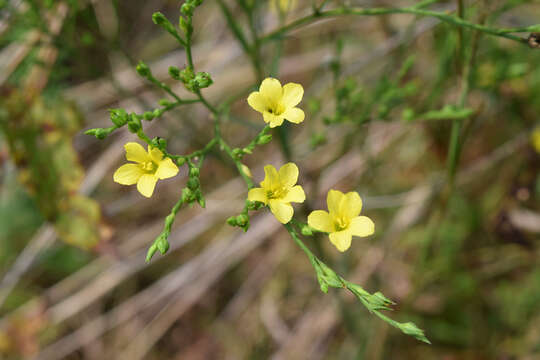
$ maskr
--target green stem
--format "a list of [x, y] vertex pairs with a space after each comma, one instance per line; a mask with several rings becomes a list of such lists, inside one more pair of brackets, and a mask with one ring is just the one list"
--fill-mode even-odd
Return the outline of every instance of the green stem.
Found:
[[415, 7], [406, 7], [404, 8], [341, 8], [318, 12], [296, 20], [289, 24], [271, 32], [263, 36], [259, 39], [261, 43], [267, 42], [285, 35], [286, 33], [299, 27], [316, 21], [321, 18], [335, 17], [345, 15], [370, 16], [392, 14], [412, 14], [433, 17], [450, 24], [483, 32], [488, 34], [505, 38], [525, 44], [527, 43], [526, 39], [510, 34], [516, 32], [530, 32], [531, 30], [540, 28], [540, 24], [523, 28], [494, 28], [479, 24], [472, 23], [458, 17], [442, 12], [427, 10]]

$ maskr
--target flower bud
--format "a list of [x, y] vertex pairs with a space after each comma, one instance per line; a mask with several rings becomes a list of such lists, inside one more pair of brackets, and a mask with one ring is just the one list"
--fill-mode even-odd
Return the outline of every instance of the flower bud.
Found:
[[179, 166], [183, 166], [185, 164], [186, 160], [185, 158], [181, 157], [182, 158], [178, 158], [176, 161], [177, 165]]
[[143, 77], [147, 77], [152, 74], [149, 68], [144, 62], [140, 61], [136, 67], [136, 70], [139, 75]]
[[248, 216], [244, 214], [239, 214], [241, 215], [236, 216], [236, 222], [238, 226], [243, 227], [249, 222], [249, 220]]
[[163, 149], [167, 148], [167, 140], [163, 138], [159, 137], [158, 138], [158, 147], [163, 148]]
[[301, 233], [306, 236], [309, 236], [313, 235], [313, 232], [310, 226], [308, 225], [303, 225], [301, 228]]
[[197, 73], [194, 79], [199, 89], [209, 87], [213, 82], [209, 73], [205, 72], [201, 72]]
[[149, 111], [145, 111], [147, 112], [144, 112], [143, 117], [145, 120], [150, 121], [154, 119], [154, 117], [153, 112]]
[[129, 131], [133, 133], [137, 133], [142, 127], [140, 119], [134, 114], [131, 114], [127, 124]]
[[153, 12], [152, 18], [153, 22], [157, 25], [163, 25], [167, 20], [164, 15], [160, 12], [155, 12], [154, 14]]
[[260, 137], [257, 141], [257, 145], [263, 145], [268, 143], [272, 140], [272, 136], [271, 134], [267, 134]]
[[227, 219], [227, 223], [231, 226], [237, 226], [236, 217], [237, 216], [232, 216]]
[[192, 177], [188, 180], [187, 185], [187, 186], [189, 189], [194, 191], [195, 190], [199, 188], [200, 183], [197, 177]]
[[185, 2], [181, 7], [181, 13], [185, 15], [190, 17], [193, 15], [194, 7], [190, 2]]
[[192, 177], [198, 177], [200, 173], [200, 172], [199, 168], [195, 167], [191, 167], [193, 168], [190, 168], [189, 172], [189, 176]]
[[168, 70], [171, 77], [176, 80], [180, 80], [180, 70], [179, 68], [174, 66], [170, 66]]
[[160, 99], [158, 103], [159, 103], [159, 105], [163, 107], [167, 107], [171, 105], [171, 102], [169, 100], [165, 99]]
[[110, 119], [113, 124], [118, 127], [121, 127], [126, 124], [128, 116], [126, 111], [123, 109], [110, 109]]

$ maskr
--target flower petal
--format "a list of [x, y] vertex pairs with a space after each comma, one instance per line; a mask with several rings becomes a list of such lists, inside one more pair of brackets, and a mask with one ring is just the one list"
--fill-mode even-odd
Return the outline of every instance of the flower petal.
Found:
[[270, 209], [279, 222], [283, 224], [287, 224], [292, 218], [294, 211], [291, 205], [282, 201], [278, 200], [270, 200], [269, 203]]
[[274, 166], [270, 165], [266, 165], [264, 168], [265, 176], [264, 180], [260, 183], [261, 187], [266, 190], [270, 190], [280, 185], [278, 172]]
[[271, 128], [273, 128], [279, 126], [284, 122], [284, 118], [283, 115], [275, 115], [269, 112], [265, 111], [263, 114], [264, 121], [269, 124]]
[[170, 158], [166, 158], [159, 162], [158, 168], [155, 174], [155, 176], [159, 178], [160, 179], [165, 179], [173, 177], [177, 175], [179, 171], [179, 169], [173, 162]]
[[336, 246], [337, 249], [341, 252], [343, 252], [347, 250], [351, 245], [352, 233], [348, 230], [345, 230], [337, 232], [331, 233], [330, 232], [329, 236], [331, 243]]
[[305, 194], [303, 189], [300, 185], [296, 185], [291, 188], [283, 199], [283, 201], [287, 202], [291, 202], [302, 203], [305, 201]]
[[148, 153], [150, 157], [150, 158], [154, 163], [158, 164], [163, 160], [164, 156], [163, 152], [158, 148], [154, 147], [151, 147], [149, 144], [148, 149]]
[[285, 118], [287, 120], [293, 123], [297, 124], [302, 122], [305, 118], [305, 114], [303, 110], [299, 108], [293, 107], [295, 108], [290, 108], [285, 111], [281, 116]]
[[317, 230], [329, 233], [333, 231], [332, 219], [329, 213], [323, 210], [315, 210], [310, 213], [308, 217], [308, 225]]
[[328, 192], [327, 197], [327, 204], [330, 214], [335, 215], [340, 215], [341, 203], [344, 199], [344, 195], [341, 191], [332, 189]]
[[248, 97], [247, 101], [250, 106], [255, 110], [261, 113], [263, 113], [268, 108], [267, 104], [266, 99], [260, 92], [252, 92]]
[[139, 165], [131, 163], [123, 165], [116, 170], [113, 176], [113, 180], [118, 183], [124, 185], [132, 185], [136, 183], [143, 174], [143, 172]]
[[354, 236], [365, 237], [373, 234], [375, 230], [375, 226], [372, 220], [365, 216], [358, 216], [353, 218], [348, 228]]
[[144, 196], [149, 198], [152, 196], [156, 183], [158, 179], [157, 177], [151, 174], [145, 174], [143, 175], [142, 175], [137, 183], [137, 190]]
[[299, 173], [298, 167], [294, 163], [290, 162], [281, 167], [279, 170], [279, 180], [282, 185], [287, 188], [294, 186], [297, 182]]
[[345, 194], [345, 198], [342, 203], [341, 214], [351, 219], [359, 215], [361, 211], [362, 207], [362, 200], [357, 192], [349, 192]]
[[135, 142], [129, 142], [124, 145], [124, 146], [126, 153], [126, 160], [141, 163], [148, 161], [149, 161], [149, 156], [145, 149], [139, 144]]
[[283, 93], [282, 104], [287, 108], [293, 108], [301, 102], [304, 92], [302, 85], [295, 83], [288, 83], [283, 86]]
[[267, 200], [266, 191], [262, 188], [254, 188], [249, 190], [248, 195], [248, 200], [251, 201], [258, 201], [267, 204], [268, 198]]
[[272, 78], [265, 78], [261, 84], [259, 91], [266, 100], [268, 106], [269, 104], [273, 108], [280, 102], [282, 98], [283, 92], [281, 84], [278, 79]]

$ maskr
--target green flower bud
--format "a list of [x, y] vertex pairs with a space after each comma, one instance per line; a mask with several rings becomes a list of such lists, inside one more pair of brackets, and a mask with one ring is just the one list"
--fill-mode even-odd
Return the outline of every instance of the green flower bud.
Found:
[[243, 227], [249, 222], [249, 218], [248, 216], [244, 214], [239, 214], [241, 215], [236, 216], [236, 222], [238, 226]]
[[111, 109], [109, 110], [110, 114], [110, 119], [113, 124], [118, 127], [121, 127], [127, 123], [128, 116], [127, 112], [123, 109]]
[[164, 112], [160, 109], [155, 109], [152, 114], [153, 114], [154, 119], [155, 118], [159, 118], [162, 114]]
[[191, 3], [187, 2], [181, 6], [181, 13], [185, 15], [190, 17], [193, 15], [194, 7]]
[[200, 173], [200, 172], [199, 168], [195, 167], [191, 167], [193, 168], [190, 168], [189, 172], [189, 176], [192, 177], [198, 177]]
[[301, 229], [301, 233], [306, 236], [310, 236], [313, 235], [313, 232], [310, 226], [308, 225], [303, 225]]
[[169, 244], [167, 240], [164, 236], [161, 236], [157, 243], [158, 250], [159, 250], [161, 254], [165, 254], [168, 250], [169, 248]]
[[176, 80], [180, 80], [180, 70], [179, 68], [174, 66], [170, 66], [168, 70], [171, 77]]
[[187, 187], [192, 190], [197, 190], [200, 184], [198, 178], [194, 177], [190, 177], [190, 178], [187, 183]]
[[157, 25], [162, 25], [168, 21], [164, 15], [160, 12], [155, 12], [154, 14], [153, 12], [152, 18], [153, 22]]
[[199, 89], [209, 87], [213, 82], [209, 73], [205, 72], [200, 72], [196, 74], [195, 79], [194, 79]]
[[188, 188], [184, 188], [182, 191], [182, 200], [185, 202], [190, 202], [190, 200], [192, 197], [192, 191]]
[[169, 100], [165, 99], [160, 99], [158, 103], [159, 103], [159, 105], [163, 107], [167, 107], [171, 105], [171, 102]]
[[232, 151], [232, 153], [233, 157], [238, 158], [242, 156], [243, 155], [243, 151], [242, 150], [238, 148], [234, 148]]
[[272, 140], [272, 136], [271, 134], [267, 134], [260, 137], [257, 141], [257, 145], [263, 145], [268, 143]]
[[185, 83], [187, 83], [193, 79], [194, 78], [194, 74], [192, 69], [189, 67], [188, 67], [180, 71], [180, 80]]
[[86, 135], [91, 135], [96, 137], [96, 138], [101, 140], [106, 138], [108, 134], [108, 133], [105, 129], [101, 128], [97, 128], [93, 129], [90, 129], [86, 131], [85, 132]]
[[230, 226], [237, 226], [236, 217], [237, 216], [232, 216], [230, 217], [226, 220], [227, 222]]
[[158, 147], [164, 149], [168, 148], [167, 147], [167, 140], [163, 138], [159, 137], [158, 138]]
[[176, 161], [177, 165], [179, 166], [183, 166], [185, 164], [186, 160], [185, 158], [181, 157], [182, 158], [178, 158]]
[[140, 61], [136, 67], [136, 70], [139, 75], [143, 77], [147, 77], [151, 75], [151, 72], [149, 68], [144, 62]]
[[145, 111], [147, 112], [144, 112], [143, 117], [145, 120], [150, 121], [154, 119], [154, 117], [153, 112], [149, 111]]
[[133, 133], [136, 133], [142, 128], [141, 121], [135, 114], [131, 114], [127, 124], [129, 131]]

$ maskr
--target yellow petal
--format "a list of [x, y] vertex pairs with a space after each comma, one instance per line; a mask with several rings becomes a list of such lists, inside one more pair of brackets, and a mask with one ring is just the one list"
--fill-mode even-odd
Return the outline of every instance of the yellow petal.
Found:
[[259, 91], [264, 98], [265, 98], [268, 105], [273, 105], [270, 107], [274, 108], [281, 100], [283, 93], [283, 91], [280, 83], [278, 79], [272, 78], [265, 78], [261, 84]]
[[372, 220], [365, 216], [358, 216], [353, 218], [350, 224], [348, 229], [351, 231], [352, 235], [356, 236], [365, 237], [373, 234], [375, 230], [375, 226]]
[[272, 128], [279, 126], [284, 122], [284, 118], [283, 115], [275, 115], [265, 111], [263, 114], [264, 121], [270, 124], [268, 125]]
[[265, 176], [264, 180], [260, 183], [261, 187], [265, 189], [266, 190], [273, 189], [278, 186], [280, 185], [278, 172], [274, 166], [270, 165], [266, 165], [264, 168]]
[[279, 200], [270, 200], [269, 203], [270, 209], [279, 222], [283, 224], [287, 224], [292, 218], [294, 210], [290, 204]]
[[262, 188], [254, 188], [249, 190], [248, 195], [248, 200], [251, 201], [258, 201], [267, 204], [268, 199], [267, 201], [266, 191]]
[[139, 165], [130, 163], [122, 166], [116, 170], [113, 176], [113, 180], [118, 183], [124, 185], [132, 185], [136, 183], [143, 174], [143, 172]]
[[299, 173], [298, 167], [294, 163], [290, 162], [282, 166], [279, 170], [279, 179], [281, 184], [287, 188], [290, 187], [294, 186], [297, 182]]
[[176, 176], [178, 174], [179, 170], [178, 168], [173, 162], [170, 158], [166, 158], [159, 162], [158, 168], [155, 174], [156, 177], [160, 179], [165, 179]]
[[351, 244], [352, 235], [350, 231], [348, 230], [344, 230], [338, 232], [330, 233], [329, 236], [331, 243], [334, 244], [339, 251], [342, 252], [346, 251], [350, 246]]
[[344, 199], [344, 195], [341, 191], [332, 189], [328, 192], [327, 197], [327, 204], [330, 214], [335, 215], [340, 215], [341, 203]]
[[282, 200], [285, 202], [290, 202], [303, 203], [305, 200], [305, 194], [303, 189], [300, 185], [296, 185], [291, 188], [286, 195]]
[[137, 183], [137, 189], [143, 196], [148, 197], [148, 198], [152, 196], [156, 183], [158, 179], [157, 177], [151, 174], [146, 174], [142, 175]]
[[145, 150], [140, 144], [133, 142], [129, 142], [124, 145], [124, 146], [126, 153], [126, 160], [141, 163], [148, 161], [149, 161], [149, 156], [147, 152]]
[[323, 210], [316, 210], [312, 211], [308, 217], [308, 225], [317, 230], [329, 233], [333, 231], [332, 219], [329, 214], [329, 213]]
[[247, 101], [250, 106], [255, 110], [261, 113], [263, 113], [268, 108], [265, 97], [259, 92], [252, 92], [248, 97]]
[[295, 83], [289, 83], [283, 86], [283, 93], [282, 104], [287, 108], [293, 108], [298, 105], [301, 101], [304, 93], [303, 87], [299, 84]]
[[362, 200], [357, 192], [350, 192], [345, 194], [345, 198], [342, 202], [340, 212], [341, 210], [341, 214], [351, 219], [359, 215], [361, 211], [362, 207]]
[[289, 108], [280, 116], [284, 117], [287, 120], [293, 123], [297, 124], [303, 122], [305, 117], [304, 111], [298, 108]]
[[164, 156], [164, 155], [160, 149], [153, 147], [152, 148], [149, 144], [148, 148], [148, 152], [151, 159], [154, 163], [158, 164], [163, 160]]

